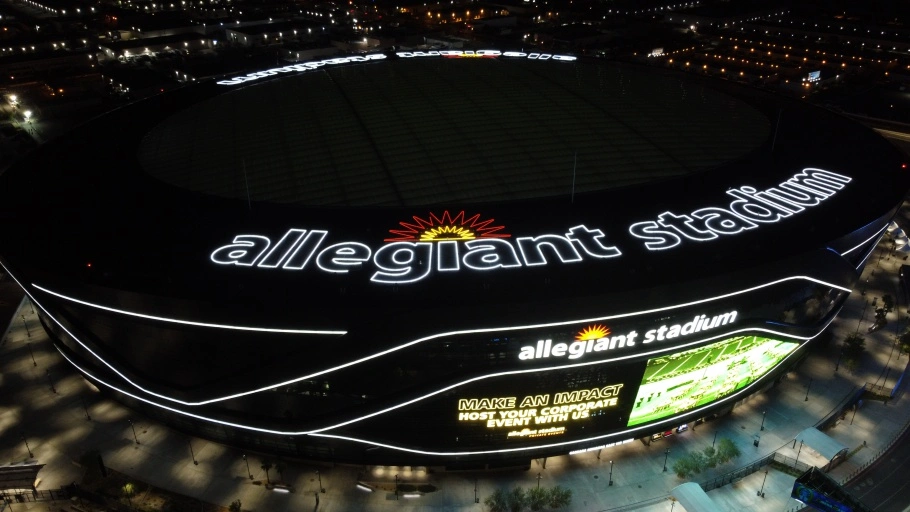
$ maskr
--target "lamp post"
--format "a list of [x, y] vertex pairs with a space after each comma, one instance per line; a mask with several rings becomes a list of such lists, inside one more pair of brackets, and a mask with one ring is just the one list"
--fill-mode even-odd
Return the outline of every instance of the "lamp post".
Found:
[[540, 485], [541, 473], [539, 472], [537, 475], [537, 488], [539, 491]]
[[764, 431], [765, 430], [764, 426], [766, 411], [763, 411], [762, 415], [762, 419], [760, 429], [760, 431]]
[[669, 449], [666, 449], [665, 454], [665, 459], [663, 468], [663, 472], [667, 472], [667, 462], [670, 451]]
[[397, 473], [395, 476], [395, 490], [396, 500], [399, 500], [399, 476]]
[[30, 458], [34, 457], [33, 453], [31, 450], [26, 438], [24, 434], [21, 434], [21, 439], [24, 443], [27, 449]]
[[321, 493], [325, 493], [326, 492], [322, 485], [321, 479], [321, 475], [319, 471], [317, 469], [316, 473], [318, 480], [319, 485], [319, 489]]
[[132, 431], [134, 435], [134, 439], [136, 444], [139, 445], [140, 443], [137, 436], [134, 425], [133, 421], [131, 419], [127, 419], [131, 427]]
[[811, 377], [807, 386], [806, 395], [804, 401], [808, 401], [809, 393], [812, 383], [812, 380]]
[[767, 478], [768, 470], [765, 470], [764, 473], [763, 481], [761, 487], [761, 489], [757, 492], [757, 496], [759, 496], [763, 498], [765, 497], [763, 490], [764, 485]]
[[37, 363], [34, 356], [32, 348], [30, 342], [27, 342], [27, 346], [30, 353], [30, 355], [33, 361], [33, 366], [36, 367], [37, 367]]
[[712, 441], [712, 449], [715, 445], [717, 436], [717, 432], [716, 430]]
[[612, 486], [613, 484], [612, 476], [613, 470], [614, 461], [612, 460], [610, 460], [610, 470], [608, 486]]
[[474, 495], [475, 504], [478, 503], [479, 503], [479, 499], [477, 495], [477, 484], [478, 480], [475, 476]]
[[46, 376], [52, 392], [56, 394], [58, 392], [57, 391], [51, 378], [51, 374], [50, 374], [49, 370], [46, 369]]
[[248, 460], [246, 455], [244, 454], [242, 454], [242, 458], [246, 463], [246, 467], [247, 465], [249, 479], [252, 480], [254, 478], [251, 472]]
[[798, 460], [801, 453], [801, 450], [804, 444], [802, 440], [800, 441], [800, 445], [795, 462], [795, 465], [798, 464]]
[[188, 443], [191, 454], [191, 457], [193, 461], [194, 465], [198, 465], [198, 461], [195, 458], [194, 452], [191, 439], [188, 439]]
[[90, 417], [86, 402], [85, 402], [84, 398], [80, 397], [80, 400], [83, 406], [85, 412], [86, 418], [87, 421], [91, 421], [91, 417]]

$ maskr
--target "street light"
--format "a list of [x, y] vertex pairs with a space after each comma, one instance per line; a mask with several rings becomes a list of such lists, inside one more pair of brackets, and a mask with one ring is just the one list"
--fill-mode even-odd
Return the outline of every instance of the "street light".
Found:
[[25, 444], [27, 448], [28, 453], [30, 458], [33, 458], [34, 456], [31, 450], [30, 451], [30, 447], [24, 434], [21, 437], [21, 439]]
[[539, 491], [540, 485], [541, 473], [539, 472], [537, 476], [537, 488]]
[[612, 476], [613, 470], [614, 461], [610, 460], [610, 468], [609, 481], [608, 486], [612, 486], [613, 484]]
[[53, 393], [57, 394], [57, 391], [52, 381], [50, 372], [46, 368], [46, 376], [51, 389]]
[[254, 478], [251, 472], [248, 460], [246, 455], [244, 454], [243, 453], [242, 458], [246, 463], [248, 471], [249, 479], [252, 480]]
[[134, 435], [134, 439], [136, 444], [139, 445], [140, 443], [137, 436], [133, 422], [131, 419], [128, 419], [128, 421], [131, 427], [132, 431]]
[[30, 120], [33, 114], [31, 110], [25, 110], [23, 113], [23, 115], [26, 121], [30, 123]]
[[806, 395], [804, 401], [808, 401], [809, 393], [810, 387], [811, 389], [812, 379], [810, 378], [807, 388]]
[[193, 450], [192, 443], [191, 439], [188, 439], [188, 444], [190, 449], [191, 455], [194, 465], [198, 465], [198, 461], [195, 458], [194, 452]]
[[33, 361], [33, 366], [36, 367], [37, 367], [37, 363], [34, 356], [30, 342], [27, 342], [27, 346], [30, 353], [30, 355]]
[[803, 445], [804, 444], [802, 440], [800, 441], [800, 445], [795, 462], [795, 466], [798, 462], [798, 461]]
[[764, 473], [763, 481], [761, 487], [761, 489], [757, 492], [757, 496], [759, 496], [763, 498], [765, 497], [763, 490], [764, 485], [767, 478], [768, 470], [765, 470]]
[[760, 430], [763, 431], [765, 430], [764, 425], [766, 411], [763, 411], [762, 416], [762, 421], [761, 423]]
[[319, 471], [317, 470], [316, 469], [316, 474], [318, 479], [320, 492], [323, 493], [325, 493], [326, 492], [322, 485], [321, 479], [321, 475]]
[[665, 454], [665, 459], [663, 468], [663, 472], [667, 472], [667, 462], [670, 451], [669, 449], [666, 449]]

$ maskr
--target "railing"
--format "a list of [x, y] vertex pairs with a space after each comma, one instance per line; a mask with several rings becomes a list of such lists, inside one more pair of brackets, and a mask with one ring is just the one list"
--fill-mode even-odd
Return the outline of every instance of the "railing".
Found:
[[[0, 491], [0, 500], [6, 507], [6, 503], [30, 503], [42, 501], [68, 500], [71, 494], [65, 489], [61, 489], [41, 490], [4, 490]], [[0, 508], [0, 512], [5, 509]], [[11, 505], [9, 508], [12, 509]]]

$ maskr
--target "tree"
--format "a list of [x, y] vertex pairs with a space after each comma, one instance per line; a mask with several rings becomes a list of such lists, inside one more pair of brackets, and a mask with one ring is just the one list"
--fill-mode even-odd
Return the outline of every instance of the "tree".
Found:
[[717, 466], [718, 462], [716, 455], [716, 451], [713, 446], [709, 446], [704, 449], [704, 455], [706, 459], [706, 467], [710, 468], [714, 468]]
[[898, 340], [900, 344], [901, 351], [904, 353], [910, 353], [910, 329], [906, 329], [904, 333], [899, 336]]
[[886, 314], [892, 312], [894, 309], [894, 299], [890, 294], [886, 294], [882, 296], [883, 308]]
[[507, 512], [508, 508], [508, 497], [505, 491], [501, 489], [496, 489], [493, 494], [485, 498], [484, 503], [486, 505], [490, 508], [490, 512]]
[[692, 462], [692, 466], [693, 472], [697, 474], [701, 472], [708, 464], [708, 458], [701, 452], [697, 451], [687, 455]]
[[229, 507], [229, 512], [241, 512], [242, 510], [241, 500], [237, 499], [232, 502]]
[[858, 363], [864, 351], [864, 337], [855, 333], [850, 335], [844, 340], [843, 347], [843, 356], [845, 360], [845, 364], [849, 369], [854, 369]]
[[717, 453], [717, 458], [720, 463], [725, 463], [741, 455], [741, 451], [733, 442], [733, 441], [727, 438], [723, 438], [718, 442]]
[[263, 460], [261, 464], [260, 468], [266, 472], [266, 474], [267, 484], [271, 484], [268, 473], [269, 471], [273, 466], [271, 462], [267, 460]]
[[687, 456], [683, 456], [674, 461], [672, 468], [679, 478], [685, 478], [694, 471], [691, 459]]
[[547, 504], [549, 494], [547, 490], [538, 487], [528, 489], [527, 494], [527, 501], [531, 510], [536, 512], [543, 509]]
[[135, 494], [135, 489], [133, 484], [128, 482], [123, 486], [121, 490], [123, 495], [127, 498], [129, 506], [132, 510], [133, 507], [131, 501], [131, 496]]
[[520, 512], [524, 509], [528, 502], [528, 500], [525, 491], [520, 487], [515, 487], [507, 494], [508, 506], [508, 510], [511, 512]]
[[551, 509], [558, 509], [564, 507], [568, 507], [571, 503], [572, 494], [571, 490], [564, 488], [559, 485], [557, 485], [549, 490], [549, 497], [548, 504]]

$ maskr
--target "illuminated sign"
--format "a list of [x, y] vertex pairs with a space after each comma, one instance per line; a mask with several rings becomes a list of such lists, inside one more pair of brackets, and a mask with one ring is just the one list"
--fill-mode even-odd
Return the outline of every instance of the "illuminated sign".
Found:
[[[514, 237], [504, 232], [505, 227], [477, 214], [469, 216], [462, 211], [455, 215], [445, 211], [441, 216], [431, 213], [425, 218], [415, 216], [389, 232], [394, 235], [385, 239], [386, 245], [376, 248], [360, 241], [329, 241], [329, 230], [291, 228], [276, 243], [268, 236], [253, 234], [236, 235], [231, 244], [217, 248], [210, 256], [211, 261], [221, 265], [297, 271], [308, 269], [329, 273], [345, 274], [368, 263], [372, 265], [371, 282], [396, 285], [421, 281], [436, 272], [486, 271], [603, 260], [621, 256], [622, 252], [616, 245], [608, 244], [603, 230], [578, 224], [563, 232]], [[813, 206], [832, 196], [852, 180], [846, 176], [815, 168], [807, 168], [775, 187], [760, 191], [748, 186], [728, 189], [726, 193], [735, 198], [727, 207], [704, 207], [682, 215], [667, 210], [654, 220], [634, 223], [627, 229], [631, 235], [644, 241], [644, 247], [651, 251], [671, 249], [687, 241], [704, 242], [773, 224]]]
[[797, 348], [798, 343], [781, 341], [758, 336], [739, 336], [679, 353], [653, 358], [648, 361], [627, 426], [644, 424], [688, 411], [723, 398], [751, 384], [772, 369]]
[[270, 238], [260, 235], [237, 235], [232, 244], [216, 249], [209, 258], [215, 263], [241, 267], [278, 268], [289, 270], [302, 270], [308, 267], [329, 273], [345, 273], [368, 262], [375, 267], [370, 280], [377, 283], [400, 284], [421, 281], [433, 272], [457, 272], [463, 268], [478, 271], [546, 265], [556, 260], [562, 263], [576, 263], [588, 259], [614, 258], [622, 254], [617, 248], [604, 243], [605, 234], [600, 229], [590, 229], [583, 225], [571, 227], [564, 234], [541, 234], [536, 236], [515, 238], [514, 242], [507, 240], [511, 235], [500, 233], [502, 226], [491, 226], [492, 220], [481, 220], [479, 215], [467, 217], [463, 211], [453, 217], [446, 211], [442, 216], [430, 215], [429, 219], [414, 218], [414, 222], [401, 222], [402, 229], [389, 230], [395, 237], [387, 239], [387, 244], [376, 250], [359, 241], [344, 241], [323, 245], [330, 232], [323, 230], [289, 229], [275, 245]]
[[[386, 55], [381, 53], [341, 57], [315, 61], [297, 63], [286, 66], [273, 68], [216, 82], [220, 85], [237, 85], [247, 82], [281, 74], [311, 71], [322, 67], [357, 62], [363, 62], [387, 59]], [[441, 50], [433, 51], [396, 52], [396, 56], [402, 58], [431, 57], [456, 58], [496, 58], [501, 57], [537, 60], [576, 61], [577, 57], [535, 52], [530, 53], [510, 51], [488, 50], [467, 51], [457, 50]]]
[[676, 214], [670, 211], [660, 214], [657, 220], [634, 223], [629, 228], [629, 232], [637, 238], [646, 240], [645, 247], [652, 251], [669, 249], [678, 246], [684, 241], [703, 242], [753, 229], [765, 224], [772, 224], [817, 205], [833, 195], [853, 179], [833, 172], [812, 168], [807, 168], [777, 186], [763, 191], [747, 186], [729, 189], [725, 192], [736, 199], [725, 208], [717, 207], [702, 208], [687, 214]]
[[821, 71], [813, 71], [808, 74], [807, 82], [815, 82], [820, 81], [821, 75], [820, 77]]
[[648, 344], [655, 341], [665, 341], [731, 324], [736, 320], [737, 312], [735, 310], [708, 318], [705, 314], [697, 315], [690, 321], [682, 324], [666, 325], [646, 331], [640, 339], [638, 331], [634, 329], [624, 334], [611, 335], [610, 329], [600, 325], [585, 328], [576, 336], [576, 340], [570, 343], [559, 342], [554, 344], [552, 339], [540, 339], [535, 346], [523, 346], [518, 356], [519, 360], [530, 360], [554, 357], [568, 357], [568, 359], [577, 359], [587, 354], [635, 346], [637, 342]]
[[623, 384], [615, 384], [596, 388], [548, 394], [524, 396], [520, 401], [515, 396], [503, 397], [461, 399], [458, 402], [458, 420], [464, 422], [483, 422], [487, 428], [504, 428], [529, 427], [522, 430], [510, 431], [506, 437], [540, 437], [565, 433], [565, 426], [550, 424], [590, 418], [591, 412], [616, 406]]

